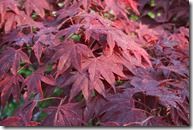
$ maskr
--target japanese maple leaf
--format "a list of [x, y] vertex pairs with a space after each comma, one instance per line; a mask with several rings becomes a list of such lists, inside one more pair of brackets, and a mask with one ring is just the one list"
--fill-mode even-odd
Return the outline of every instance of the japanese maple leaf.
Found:
[[[79, 2], [76, 3], [71, 5], [72, 6], [62, 8], [62, 9], [58, 11], [59, 17], [58, 15], [57, 20], [63, 20], [69, 17], [73, 17], [74, 16], [79, 12], [80, 12], [80, 10], [79, 5], [80, 7]], [[63, 5], [65, 6], [68, 4], [64, 5], [66, 4]]]
[[42, 64], [40, 59], [42, 55], [44, 50], [44, 46], [39, 42], [37, 41], [32, 48], [37, 59], [39, 64]]
[[[85, 71], [77, 73], [66, 81], [67, 82], [74, 81], [72, 88], [70, 92], [70, 100], [74, 97], [81, 91], [82, 91], [84, 97], [87, 101], [90, 99], [91, 93], [95, 90], [100, 94], [105, 97], [105, 86], [103, 82], [103, 80], [107, 81], [109, 84], [113, 89], [115, 92], [115, 75], [125, 78], [127, 78], [126, 77], [122, 71], [122, 67], [121, 67], [115, 63], [114, 63], [109, 59], [105, 57], [98, 57], [100, 58], [95, 58], [87, 59], [83, 65], [83, 70]], [[109, 63], [110, 62], [113, 64], [109, 65]]]
[[32, 40], [33, 34], [29, 33], [31, 34], [24, 34], [22, 31], [24, 27], [25, 29], [25, 27], [24, 25], [22, 29], [21, 25], [19, 29], [15, 29], [8, 33], [4, 35], [2, 39], [3, 39], [3, 43], [1, 44], [7, 44], [21, 46], [21, 48], [24, 44], [28, 44], [28, 45], [32, 43]]
[[62, 103], [58, 106], [51, 106], [43, 110], [47, 113], [48, 113], [48, 117], [41, 123], [41, 125], [46, 126], [82, 126], [84, 122], [82, 119], [81, 112], [82, 111], [80, 105], [81, 104], [75, 103], [70, 103], [64, 104], [61, 102]]
[[106, 101], [107, 97], [106, 98], [106, 99], [102, 97], [99, 95], [93, 97], [91, 97], [93, 98], [86, 103], [86, 107], [84, 109], [84, 120], [87, 122], [92, 119], [97, 118], [97, 117], [102, 110], [103, 109], [102, 106], [104, 106], [106, 104], [107, 100]]
[[142, 110], [134, 108], [133, 105], [133, 99], [132, 97], [135, 92], [131, 90], [127, 90], [129, 91], [119, 92], [115, 93], [117, 94], [112, 94], [108, 93], [104, 101], [104, 98], [97, 96], [95, 97], [87, 103], [87, 105], [85, 109], [84, 118], [86, 119], [91, 118], [89, 119], [93, 119], [97, 118], [100, 122], [101, 126], [102, 125], [112, 126], [113, 124], [119, 126], [123, 126], [124, 124], [138, 122], [142, 121], [147, 118], [146, 112]]
[[33, 100], [31, 101], [25, 100], [25, 103], [15, 112], [15, 116], [16, 115], [22, 118], [22, 120], [24, 120], [26, 122], [30, 122], [32, 118], [33, 114], [33, 110], [34, 110], [37, 104], [37, 101]]
[[[99, 118], [100, 120], [100, 114], [101, 114], [105, 111], [112, 106], [113, 109], [113, 105], [117, 104], [117, 106], [122, 105], [120, 104], [125, 104], [124, 107], [128, 106], [131, 107], [132, 107], [132, 97], [135, 92], [131, 90], [130, 91], [128, 90], [129, 91], [120, 92], [114, 93], [116, 94], [106, 93], [106, 97], [105, 98], [99, 95], [92, 97], [91, 100], [89, 100], [86, 104], [86, 106], [84, 110], [84, 118], [87, 122], [90, 119]], [[107, 107], [105, 109], [105, 106], [109, 106]]]
[[[103, 106], [103, 110], [105, 110], [101, 112], [101, 116], [102, 115], [100, 119], [101, 124], [105, 124], [111, 122], [115, 122], [121, 126], [126, 126], [126, 124], [134, 123], [139, 122], [141, 122], [147, 118], [146, 112], [142, 110], [134, 108], [129, 107], [127, 104], [127, 102], [122, 102], [121, 100], [116, 103], [108, 102]], [[140, 123], [137, 125], [140, 126]]]
[[87, 57], [93, 56], [90, 50], [87, 46], [82, 44], [78, 43], [77, 44], [71, 41], [63, 43], [61, 46], [57, 46], [56, 49], [57, 52], [55, 54], [52, 58], [51, 60], [54, 61], [59, 60], [58, 62], [57, 71], [57, 75], [56, 77], [66, 70], [71, 66], [73, 66], [76, 70], [80, 71], [81, 69], [81, 64], [82, 58]]
[[30, 64], [29, 58], [28, 57], [21, 49], [15, 50], [16, 49], [9, 47], [11, 48], [8, 48], [4, 51], [3, 52], [0, 57], [0, 64], [2, 65], [0, 69], [0, 76], [1, 76], [6, 73], [10, 70], [11, 70], [12, 74], [16, 75], [18, 70], [20, 66], [20, 62], [24, 62]]
[[[110, 25], [112, 22], [108, 20], [103, 20], [100, 15], [94, 14], [93, 15], [87, 14], [83, 14], [82, 16], [86, 17], [82, 22], [86, 31], [85, 30], [85, 35], [86, 39], [90, 39], [90, 37], [98, 41], [102, 35], [106, 35], [106, 44], [101, 43], [104, 47], [103, 51], [105, 54], [106, 55], [111, 56], [114, 52], [118, 52], [114, 50], [117, 45], [120, 49], [119, 53], [120, 53], [121, 58], [123, 58], [127, 60], [127, 61], [131, 64], [126, 66], [134, 66], [143, 67], [152, 66], [151, 62], [149, 59], [148, 53], [141, 47], [132, 39], [131, 39], [122, 31], [116, 28], [110, 26]], [[107, 45], [106, 49], [105, 46], [105, 45]]]
[[54, 46], [58, 43], [56, 42], [55, 41], [55, 35], [53, 35], [57, 32], [56, 28], [52, 27], [48, 27], [50, 28], [41, 28], [34, 37], [35, 40], [33, 41], [35, 42], [32, 48], [37, 59], [40, 65], [41, 63], [42, 65], [41, 61], [41, 57], [45, 50], [47, 46]]
[[128, 39], [128, 38], [122, 31], [118, 30], [116, 30], [112, 28], [115, 31], [108, 32], [107, 39], [107, 44], [108, 44], [110, 49], [109, 52], [112, 53], [115, 46], [116, 45], [122, 49], [122, 51], [120, 52], [123, 58], [127, 60], [130, 64], [130, 66], [138, 66], [143, 67], [152, 66], [151, 61], [149, 59], [148, 53], [142, 48], [132, 40]]
[[64, 41], [68, 39], [70, 36], [71, 35], [77, 32], [78, 30], [81, 26], [81, 24], [76, 24], [72, 25], [69, 27], [59, 31], [58, 32], [56, 35], [56, 38], [64, 38]]
[[[70, 92], [70, 96], [69, 101], [70, 101], [82, 91], [83, 95], [86, 100], [88, 100], [91, 95], [91, 93], [93, 90], [93, 86], [92, 86], [87, 74], [83, 73], [81, 73], [77, 72], [77, 73], [67, 79], [65, 83], [63, 85], [65, 86], [69, 84], [73, 84], [72, 85]], [[100, 86], [101, 88], [105, 86]]]
[[189, 76], [189, 70], [186, 68], [187, 67], [182, 64], [179, 64], [177, 65], [164, 66], [160, 66], [159, 68], [164, 70], [168, 70], [166, 71], [177, 73], [175, 74], [179, 75], [183, 77], [185, 77]]
[[[91, 81], [94, 81], [97, 76], [101, 76], [101, 78], [102, 78], [108, 82], [113, 88], [113, 86], [115, 82], [115, 77], [114, 73], [115, 74], [119, 76], [124, 78], [126, 77], [123, 72], [123, 68], [114, 62], [110, 57], [102, 56], [101, 57], [95, 58], [93, 58], [84, 63], [86, 69], [88, 69], [89, 77]], [[111, 65], [108, 64], [111, 63]]]
[[48, 10], [50, 10], [51, 9], [49, 3], [45, 0], [40, 0], [42, 1], [36, 0], [32, 0], [34, 1], [29, 0], [25, 0], [24, 5], [26, 12], [28, 16], [31, 16], [31, 13], [34, 11], [43, 18], [45, 17], [45, 9]]
[[19, 10], [18, 6], [19, 6], [17, 2], [13, 0], [3, 0], [1, 1], [0, 2], [0, 16], [1, 18], [0, 23], [0, 27], [4, 26], [4, 29], [6, 33], [10, 31], [12, 28], [16, 28], [16, 24], [18, 26], [28, 24], [30, 23], [31, 24], [30, 26], [40, 27], [40, 23], [38, 23], [34, 21], [29, 17], [26, 15], [25, 14], [23, 11]]
[[16, 126], [35, 126], [39, 125], [39, 123], [34, 121], [30, 121], [32, 120], [32, 116], [33, 112], [34, 109], [37, 104], [37, 102], [35, 101], [26, 101], [23, 106], [22, 106], [15, 112], [14, 116], [10, 117], [7, 118], [1, 121], [0, 122], [1, 125], [4, 126], [10, 126], [8, 127], [13, 126], [11, 127]]
[[35, 41], [36, 43], [39, 42], [43, 44], [43, 45], [50, 46], [54, 46], [55, 45], [54, 40], [55, 42], [55, 36], [56, 38], [55, 34], [59, 31], [57, 31], [57, 28], [53, 27], [48, 27], [46, 28], [42, 27], [34, 36], [35, 38], [33, 39], [37, 39]]
[[126, 13], [124, 12], [126, 12], [124, 7], [121, 7], [120, 3], [118, 2], [120, 1], [110, 0], [105, 0], [106, 8], [106, 10], [108, 10], [112, 9], [113, 10], [113, 14], [114, 12], [116, 16], [121, 14], [122, 15], [126, 18], [127, 18], [126, 15]]
[[177, 103], [181, 104], [182, 102], [182, 97], [178, 96], [172, 92], [168, 90], [166, 89], [168, 88], [159, 87], [160, 83], [158, 81], [150, 79], [143, 79], [135, 77], [131, 80], [130, 84], [131, 83], [135, 88], [134, 89], [135, 92], [144, 92], [145, 94], [155, 96], [159, 98], [160, 102], [160, 104], [161, 104], [167, 107], [171, 107], [172, 105], [172, 107], [180, 109], [177, 104]]
[[158, 40], [158, 32], [150, 28], [148, 27], [150, 26], [144, 25], [140, 23], [138, 26], [138, 27], [135, 31], [138, 37], [137, 42], [142, 43], [140, 44], [148, 43], [155, 44]]
[[0, 17], [1, 15], [0, 27], [2, 25], [2, 21], [4, 21], [6, 12], [8, 11], [6, 10], [11, 10], [17, 14], [19, 14], [19, 9], [18, 9], [16, 1], [12, 0], [1, 0], [0, 3]]
[[33, 21], [30, 17], [25, 14], [24, 12], [20, 11], [19, 14], [16, 14], [12, 12], [9, 12], [5, 13], [4, 18], [3, 20], [2, 18], [2, 25], [4, 25], [4, 29], [6, 33], [7, 33], [18, 26], [27, 25], [30, 27], [35, 27], [39, 28], [43, 26], [43, 24], [42, 23]]
[[5, 78], [6, 79], [3, 79], [0, 83], [1, 100], [1, 105], [5, 105], [5, 104], [8, 100], [10, 96], [14, 96], [12, 97], [17, 101], [19, 101], [20, 97], [21, 90], [20, 83], [21, 82], [25, 81], [24, 80], [22, 76], [20, 75], [14, 75], [16, 76], [9, 75], [7, 74]]
[[127, 12], [126, 7], [130, 7], [135, 13], [139, 15], [139, 12], [137, 8], [137, 3], [133, 0], [118, 0], [120, 1], [116, 0], [105, 0], [106, 8], [107, 10], [112, 9], [114, 11], [115, 15], [119, 15], [119, 14], [123, 15], [127, 20]]
[[42, 89], [41, 82], [42, 81], [47, 84], [53, 86], [55, 85], [55, 81], [54, 78], [46, 76], [44, 76], [44, 70], [43, 68], [39, 68], [37, 71], [33, 72], [33, 74], [29, 76], [25, 79], [24, 83], [27, 87], [28, 92], [28, 96], [30, 96], [30, 93], [38, 94], [36, 93], [40, 94], [40, 97], [43, 98], [43, 93]]

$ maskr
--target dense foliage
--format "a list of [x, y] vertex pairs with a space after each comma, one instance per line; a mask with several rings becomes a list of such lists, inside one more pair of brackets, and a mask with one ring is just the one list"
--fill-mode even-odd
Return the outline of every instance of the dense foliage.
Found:
[[0, 0], [0, 100], [0, 125], [7, 126], [190, 126], [189, 85], [189, 4], [187, 0], [75, 0]]

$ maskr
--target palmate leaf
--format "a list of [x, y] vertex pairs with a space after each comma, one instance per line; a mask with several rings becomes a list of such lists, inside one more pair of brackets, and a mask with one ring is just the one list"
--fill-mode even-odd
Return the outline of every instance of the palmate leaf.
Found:
[[20, 66], [20, 63], [21, 61], [26, 63], [30, 64], [30, 61], [27, 55], [20, 49], [16, 50], [16, 49], [9, 47], [11, 48], [7, 48], [1, 55], [0, 58], [0, 62], [2, 65], [0, 71], [0, 75], [1, 77], [10, 70], [14, 76], [15, 75], [16, 75], [18, 70]]
[[28, 86], [27, 87], [27, 94], [29, 98], [30, 96], [30, 94], [39, 94], [40, 98], [43, 98], [44, 95], [43, 94], [41, 83], [41, 81], [49, 85], [53, 86], [55, 85], [55, 81], [53, 77], [51, 76], [47, 77], [49, 76], [44, 76], [44, 68], [39, 68], [38, 70], [34, 72], [24, 80], [24, 85]]
[[55, 61], [59, 60], [57, 68], [57, 75], [56, 77], [66, 70], [70, 67], [72, 66], [73, 67], [77, 70], [80, 71], [81, 69], [81, 62], [83, 58], [92, 57], [92, 53], [91, 52], [88, 48], [88, 47], [82, 44], [77, 43], [77, 44], [71, 41], [64, 43], [63, 44], [56, 47], [56, 51], [57, 51], [54, 56], [53, 56], [51, 60], [54, 61]]
[[15, 76], [10, 75], [6, 75], [6, 76], [0, 83], [1, 100], [1, 105], [5, 105], [5, 104], [8, 100], [11, 97], [9, 96], [13, 96], [13, 98], [17, 101], [19, 101], [20, 97], [21, 90], [20, 83], [21, 82], [25, 81], [24, 80], [22, 76], [20, 75], [13, 75]]
[[[125, 74], [123, 73], [123, 69], [121, 65], [118, 63], [114, 61], [113, 57], [100, 56], [100, 57], [95, 58], [91, 59], [84, 63], [85, 69], [87, 69], [87, 72], [88, 70], [90, 80], [94, 82], [95, 79], [100, 78], [104, 79], [106, 81], [114, 88], [115, 82], [115, 75], [120, 76], [118, 77], [126, 78]], [[108, 64], [111, 63], [111, 65]]]
[[145, 94], [159, 97], [160, 101], [161, 104], [167, 107], [171, 107], [170, 106], [177, 108], [178, 106], [177, 107], [177, 102], [182, 103], [183, 100], [180, 99], [183, 97], [180, 97], [169, 91], [165, 88], [160, 87], [160, 83], [158, 81], [150, 79], [141, 79], [136, 77], [131, 80], [131, 86], [132, 84], [135, 88], [135, 91], [138, 92], [144, 92]]
[[[70, 99], [68, 100], [72, 100], [80, 91], [82, 91], [84, 98], [88, 101], [92, 95], [92, 94], [94, 91], [94, 90], [100, 94], [105, 97], [105, 84], [102, 82], [105, 81], [113, 88], [114, 92], [115, 90], [115, 83], [116, 83], [115, 79], [115, 75], [120, 76], [118, 77], [126, 78], [126, 77], [122, 71], [122, 67], [115, 63], [114, 63], [109, 59], [105, 57], [99, 57], [97, 58], [91, 58], [84, 63], [83, 66], [82, 65], [84, 71], [83, 72], [79, 72], [75, 74], [70, 78], [66, 80], [66, 83], [68, 85], [67, 83], [71, 83], [72, 85], [72, 87], [70, 93]], [[111, 65], [109, 67], [109, 63], [110, 61]], [[65, 83], [63, 84], [64, 86], [65, 84]]]
[[110, 0], [106, 0], [104, 1], [106, 5], [106, 10], [108, 10], [112, 9], [114, 14], [117, 15], [117, 16], [121, 14], [123, 16], [127, 19], [128, 18], [127, 15], [127, 9], [125, 8], [129, 7], [137, 14], [139, 15], [139, 12], [137, 8], [137, 3], [133, 0], [122, 0], [116, 1], [112, 0], [108, 1]]
[[42, 1], [36, 0], [32, 0], [34, 1], [29, 0], [25, 0], [24, 5], [25, 10], [28, 16], [31, 16], [32, 12], [34, 11], [43, 18], [45, 17], [45, 9], [50, 10], [51, 9], [49, 3], [45, 0], [40, 0]]
[[[154, 80], [147, 79], [133, 78], [131, 82], [131, 84], [135, 87], [134, 90], [136, 92], [142, 92], [147, 95], [151, 95], [157, 97], [158, 97], [159, 101], [160, 104], [164, 106], [168, 109], [168, 113], [172, 113], [172, 118], [174, 118], [175, 113], [180, 113], [177, 120], [173, 119], [173, 121], [177, 124], [179, 124], [179, 120], [184, 120], [188, 125], [189, 121], [189, 117], [185, 117], [184, 115], [188, 115], [185, 107], [188, 107], [181, 104], [186, 104], [187, 106], [185, 99], [184, 101], [183, 95], [177, 94], [172, 91], [170, 91], [166, 88], [162, 86], [163, 87], [161, 87], [159, 82]], [[176, 123], [177, 121], [178, 123]]]
[[28, 26], [20, 26], [20, 27], [19, 29], [15, 29], [3, 36], [2, 41], [4, 42], [1, 44], [6, 44], [4, 43], [11, 45], [21, 46], [21, 47], [26, 44], [29, 45], [31, 44], [33, 40], [32, 41], [33, 34], [27, 34], [29, 35], [22, 33], [22, 30], [26, 27]]
[[[0, 2], [0, 15], [1, 19], [0, 22], [0, 26], [1, 28], [4, 27], [4, 31], [7, 33], [18, 26], [26, 25], [26, 24], [30, 26], [28, 27], [40, 27], [44, 24], [38, 23], [34, 21], [27, 15], [22, 11], [19, 9], [20, 5], [18, 1], [10, 0], [3, 0], [1, 1]], [[27, 9], [29, 10], [26, 12], [30, 12], [32, 6], [28, 6]], [[36, 11], [39, 11], [38, 13], [40, 13], [41, 12], [38, 10], [43, 10], [40, 8], [35, 8]], [[38, 3], [42, 4], [42, 2], [39, 2], [37, 0], [36, 5]], [[46, 2], [47, 1], [44, 1], [44, 5]], [[29, 2], [28, 0], [26, 2], [26, 3]], [[41, 14], [42, 16], [42, 13]]]
[[43, 53], [44, 49], [44, 47], [40, 42], [36, 42], [32, 49], [33, 49], [35, 55], [37, 59], [39, 64], [41, 64], [41, 57]]
[[30, 122], [32, 118], [33, 114], [33, 112], [37, 104], [37, 101], [34, 100], [30, 101], [26, 100], [24, 104], [15, 112], [15, 115], [19, 117], [25, 122]]
[[58, 11], [59, 16], [58, 16], [57, 20], [65, 19], [69, 17], [72, 17], [77, 14], [80, 10], [79, 5], [80, 7], [79, 3], [72, 4], [71, 6], [67, 6], [69, 5], [66, 3], [63, 5], [68, 7], [62, 8], [62, 9]]
[[56, 35], [56, 37], [60, 39], [64, 39], [64, 41], [70, 38], [70, 36], [78, 31], [81, 26], [81, 24], [75, 24], [73, 25], [72, 25], [69, 27], [63, 30], [60, 30]]
[[102, 82], [103, 81], [98, 80], [98, 79], [93, 82], [89, 79], [88, 75], [83, 73], [77, 73], [75, 74], [66, 80], [66, 83], [63, 84], [64, 86], [70, 84], [72, 84], [72, 87], [70, 91], [70, 96], [69, 100], [71, 101], [73, 98], [79, 94], [79, 92], [82, 92], [85, 99], [88, 101], [92, 95], [92, 94], [94, 91], [95, 90], [102, 95], [105, 96], [105, 91], [104, 86]]
[[119, 92], [115, 94], [108, 94], [105, 99], [102, 98], [98, 96], [94, 97], [88, 102], [84, 111], [84, 117], [87, 121], [88, 119], [92, 120], [97, 119], [97, 122], [100, 122], [100, 125], [105, 126], [126, 126], [126, 124], [134, 124], [137, 122], [138, 122], [137, 126], [141, 126], [139, 122], [141, 122], [147, 118], [148, 118], [147, 113], [144, 111], [133, 107], [133, 101], [132, 96], [135, 92], [131, 90], [126, 90], [128, 91], [120, 92]]
[[50, 28], [42, 28], [38, 31], [37, 32], [37, 33], [33, 35], [34, 37], [34, 44], [32, 48], [37, 59], [39, 64], [42, 64], [41, 60], [42, 54], [45, 52], [46, 46], [52, 47], [50, 46], [56, 46], [57, 44], [58, 43], [54, 41], [56, 41], [55, 39], [55, 35], [53, 35], [57, 32], [56, 28], [52, 27], [48, 27]]
[[19, 14], [19, 10], [17, 6], [18, 6], [16, 1], [12, 0], [1, 0], [0, 3], [0, 14], [1, 18], [0, 27], [2, 26], [3, 21], [4, 21], [7, 10], [11, 10], [17, 14]]
[[[118, 104], [120, 105], [115, 106], [117, 105], [111, 106], [112, 108], [106, 110], [106, 112], [104, 112], [104, 114], [101, 119], [101, 125], [106, 126], [111, 126], [113, 125], [108, 123], [113, 123], [113, 121], [116, 125], [117, 126], [136, 126], [134, 125], [138, 126], [142, 125], [143, 119], [144, 121], [147, 117], [145, 112], [140, 110], [141, 109], [128, 108], [130, 107], [125, 106], [125, 103], [124, 106], [125, 107], [119, 107], [122, 106], [124, 105]], [[112, 114], [113, 113], [115, 114]]]
[[44, 112], [48, 113], [48, 117], [43, 121], [41, 125], [44, 126], [75, 126], [82, 126], [84, 123], [83, 119], [82, 121], [81, 110], [80, 104], [76, 103], [69, 103], [63, 104], [61, 100], [61, 104], [60, 105], [56, 107], [57, 106], [51, 106], [45, 109]]
[[35, 27], [39, 28], [43, 26], [43, 25], [44, 24], [40, 23], [34, 21], [22, 11], [21, 12], [20, 9], [18, 14], [11, 12], [5, 12], [1, 20], [0, 27], [4, 27], [5, 32], [7, 33], [18, 26], [26, 25], [26, 24], [30, 27]]
[[122, 53], [120, 54], [129, 61], [137, 59], [136, 60], [136, 62], [140, 62], [139, 63], [135, 65], [142, 67], [144, 66], [144, 63], [141, 62], [143, 58], [143, 61], [147, 63], [146, 64], [145, 66], [151, 66], [151, 62], [149, 59], [147, 52], [138, 45], [133, 39], [129, 39], [127, 35], [124, 33], [122, 31], [110, 26], [112, 23], [111, 21], [102, 19], [102, 17], [96, 14], [84, 14], [83, 12], [82, 17], [86, 17], [82, 22], [84, 26], [83, 26], [85, 29], [85, 35], [86, 39], [88, 39], [92, 38], [98, 41], [100, 41], [100, 36], [102, 37], [105, 33], [107, 37], [106, 41], [109, 49], [108, 48], [108, 52], [104, 52], [108, 54], [108, 55], [112, 55], [112, 53], [114, 50], [115, 46], [117, 46], [121, 48], [121, 51], [118, 53]]
[[55, 35], [58, 31], [56, 27], [49, 27], [45, 28], [43, 26], [40, 30], [39, 29], [35, 35], [34, 33], [35, 41], [34, 39], [35, 43], [39, 42], [43, 44], [44, 45], [49, 46], [53, 46], [57, 45], [55, 42], [55, 37], [56, 37]]
[[36, 105], [36, 102], [34, 101], [26, 101], [23, 106], [18, 109], [15, 113], [14, 116], [6, 118], [5, 120], [1, 121], [0, 120], [0, 125], [3, 126], [19, 127], [20, 126], [38, 126], [39, 124], [38, 122], [32, 121], [31, 122], [33, 111]]

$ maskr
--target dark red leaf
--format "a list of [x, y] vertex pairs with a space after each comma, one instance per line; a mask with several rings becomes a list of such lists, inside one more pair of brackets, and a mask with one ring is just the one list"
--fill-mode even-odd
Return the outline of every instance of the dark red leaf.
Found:
[[84, 123], [82, 119], [81, 113], [81, 109], [78, 103], [68, 103], [66, 104], [61, 104], [57, 107], [49, 107], [45, 109], [45, 112], [48, 112], [48, 116], [42, 123], [43, 126], [69, 126], [67, 127], [72, 126], [80, 126]]

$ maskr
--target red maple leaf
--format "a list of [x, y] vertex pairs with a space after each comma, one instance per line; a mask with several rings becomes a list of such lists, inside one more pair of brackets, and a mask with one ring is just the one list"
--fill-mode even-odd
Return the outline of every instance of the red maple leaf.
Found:
[[0, 70], [0, 75], [1, 77], [10, 70], [11, 71], [13, 75], [17, 75], [17, 71], [18, 71], [20, 67], [20, 63], [23, 62], [30, 64], [30, 61], [27, 55], [20, 49], [16, 50], [13, 48], [7, 48], [1, 55], [0, 60], [0, 64], [1, 62], [2, 66]]
[[84, 122], [82, 119], [81, 112], [80, 104], [76, 103], [71, 103], [63, 104], [63, 100], [61, 100], [61, 102], [58, 107], [51, 106], [45, 109], [45, 110], [43, 111], [48, 112], [48, 118], [45, 119], [42, 123], [43, 126], [69, 126], [67, 127], [72, 126], [80, 126], [85, 123]]
[[23, 82], [24, 80], [22, 76], [20, 75], [10, 76], [12, 75], [6, 75], [5, 79], [3, 79], [0, 83], [1, 100], [1, 104], [4, 105], [5, 105], [5, 104], [8, 100], [11, 97], [9, 96], [13, 96], [13, 98], [17, 101], [19, 101], [20, 97], [21, 89], [22, 91], [20, 84], [20, 82]]
[[36, 94], [41, 94], [39, 95], [42, 99], [43, 97], [43, 93], [42, 89], [41, 82], [42, 81], [47, 84], [50, 85], [54, 86], [55, 85], [55, 81], [53, 77], [44, 76], [44, 70], [43, 68], [39, 68], [38, 70], [32, 73], [32, 75], [28, 76], [24, 81], [24, 83], [27, 87], [28, 92], [27, 92], [29, 97], [31, 93]]

